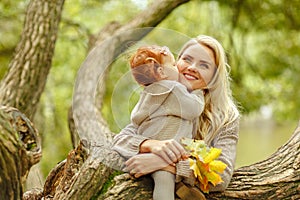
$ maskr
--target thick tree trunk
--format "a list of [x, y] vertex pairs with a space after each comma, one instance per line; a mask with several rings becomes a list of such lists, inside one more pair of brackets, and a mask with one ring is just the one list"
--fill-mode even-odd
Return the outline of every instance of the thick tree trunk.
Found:
[[39, 136], [37, 131], [36, 131], [27, 117], [16, 109], [8, 107], [1, 106], [0, 109], [0, 164], [1, 168], [0, 173], [0, 199], [21, 199], [24, 191], [23, 186], [25, 182], [30, 168], [40, 160], [41, 156], [41, 145]]
[[[45, 87], [47, 76], [51, 67], [51, 63], [54, 51], [58, 31], [58, 27], [63, 6], [65, 0], [31, 0], [27, 8], [23, 31], [21, 37], [21, 39], [16, 48], [15, 53], [10, 63], [8, 72], [0, 84], [0, 104], [17, 108], [31, 120], [33, 120], [38, 104], [41, 95]], [[11, 163], [11, 166], [18, 166], [27, 165], [24, 159], [18, 158], [14, 159], [15, 164]], [[22, 190], [10, 190], [15, 192], [14, 199], [20, 199], [20, 198], [24, 188], [22, 185]], [[22, 174], [22, 180], [19, 184], [23, 184], [27, 177], [27, 171], [26, 174]], [[0, 193], [6, 194], [8, 188], [4, 189], [1, 186]], [[30, 169], [29, 165], [27, 169], [24, 166], [24, 172]], [[6, 131], [1, 134], [11, 134]], [[17, 177], [11, 176], [12, 180]], [[11, 136], [7, 136], [3, 138], [8, 138]], [[10, 184], [7, 181], [7, 186]], [[12, 197], [8, 195], [7, 198]], [[17, 156], [18, 154], [13, 155]]]
[[46, 83], [47, 76], [51, 67], [51, 63], [54, 51], [62, 9], [65, 0], [31, 0], [27, 10], [23, 33], [22, 32], [21, 40], [16, 48], [14, 56], [10, 64], [8, 73], [6, 75], [3, 79], [0, 85], [0, 104], [17, 108], [32, 120], [36, 111], [38, 102], [43, 91]]

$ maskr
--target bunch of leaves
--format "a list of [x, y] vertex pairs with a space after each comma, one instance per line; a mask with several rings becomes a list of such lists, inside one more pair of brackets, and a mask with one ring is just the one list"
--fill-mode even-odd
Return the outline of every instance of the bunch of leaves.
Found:
[[203, 192], [208, 193], [210, 184], [215, 186], [223, 181], [220, 175], [224, 171], [227, 166], [226, 164], [219, 160], [217, 160], [222, 151], [221, 149], [208, 147], [203, 140], [196, 140], [187, 138], [183, 138], [181, 141], [183, 145], [190, 155], [189, 159], [190, 167], [193, 171], [196, 178], [196, 184], [199, 184], [199, 187]]

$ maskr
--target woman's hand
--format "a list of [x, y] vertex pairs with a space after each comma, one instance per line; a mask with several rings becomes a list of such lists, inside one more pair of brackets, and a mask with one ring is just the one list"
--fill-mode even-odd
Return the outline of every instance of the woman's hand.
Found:
[[168, 166], [161, 169], [161, 170], [169, 172], [173, 174], [176, 174], [176, 167], [172, 165], [168, 165]]
[[125, 171], [129, 172], [132, 175], [137, 178], [139, 177], [153, 172], [164, 168], [168, 166], [169, 164], [163, 159], [159, 156], [155, 154], [151, 153], [141, 153], [132, 157], [128, 160], [125, 163], [126, 166], [124, 170]]
[[186, 159], [188, 156], [187, 152], [185, 150], [181, 144], [180, 144], [175, 140], [174, 139], [166, 140], [158, 141], [160, 140], [154, 140], [148, 139], [150, 140], [146, 140], [141, 144], [140, 149], [140, 153], [146, 152], [150, 152], [155, 154], [159, 156], [164, 159], [167, 163], [171, 165], [178, 162], [178, 161], [182, 159]]

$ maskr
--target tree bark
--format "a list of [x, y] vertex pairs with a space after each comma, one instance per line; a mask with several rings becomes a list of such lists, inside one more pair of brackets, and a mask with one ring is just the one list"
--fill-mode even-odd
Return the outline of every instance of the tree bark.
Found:
[[23, 186], [25, 182], [29, 171], [32, 165], [36, 164], [40, 160], [41, 156], [41, 144], [38, 132], [36, 130], [32, 125], [32, 124], [27, 117], [16, 109], [9, 107], [0, 106], [0, 164], [1, 168], [0, 173], [0, 199], [21, 199], [23, 194], [24, 190]]
[[3, 79], [0, 85], [0, 100], [1, 104], [17, 108], [32, 120], [36, 111], [39, 100], [45, 86], [48, 73], [51, 67], [51, 63], [53, 55], [58, 31], [58, 27], [62, 11], [64, 0], [31, 0], [27, 9], [24, 27], [21, 39], [16, 49], [12, 60], [9, 66], [9, 70]]

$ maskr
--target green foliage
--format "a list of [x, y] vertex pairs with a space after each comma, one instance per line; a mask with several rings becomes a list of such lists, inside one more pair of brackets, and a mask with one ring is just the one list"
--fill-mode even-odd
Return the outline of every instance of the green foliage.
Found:
[[139, 96], [139, 92], [141, 91], [141, 87], [134, 81], [130, 71], [129, 64], [128, 66], [129, 55], [125, 54], [117, 59], [113, 65], [113, 66], [109, 73], [109, 77], [107, 81], [106, 93], [104, 97], [104, 101], [103, 106], [102, 113], [107, 121], [109, 122], [109, 126], [112, 131], [116, 133], [118, 132], [125, 126], [130, 122], [130, 113], [134, 106], [138, 100]]
[[0, 3], [0, 59], [0, 81], [4, 75], [7, 71], [9, 62], [12, 56], [17, 43], [20, 38], [21, 34], [22, 26], [24, 19], [26, 6], [29, 0], [24, 1], [20, 0], [11, 1], [9, 0], [2, 0]]

